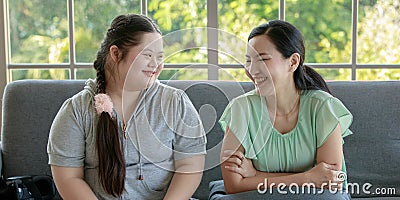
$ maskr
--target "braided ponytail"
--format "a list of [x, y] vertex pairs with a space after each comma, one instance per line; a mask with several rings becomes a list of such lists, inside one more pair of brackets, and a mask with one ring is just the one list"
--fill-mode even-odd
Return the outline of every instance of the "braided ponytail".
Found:
[[[109, 194], [116, 197], [121, 196], [124, 189], [124, 182], [126, 173], [125, 168], [125, 161], [123, 157], [122, 144], [120, 143], [116, 119], [106, 112], [102, 112], [99, 117], [97, 127], [96, 144], [99, 162], [98, 164], [99, 168], [98, 171], [99, 179], [104, 190]], [[107, 54], [101, 52], [100, 50], [94, 63], [94, 68], [96, 69], [97, 79], [96, 78], [97, 86], [97, 93], [106, 93], [105, 61]]]

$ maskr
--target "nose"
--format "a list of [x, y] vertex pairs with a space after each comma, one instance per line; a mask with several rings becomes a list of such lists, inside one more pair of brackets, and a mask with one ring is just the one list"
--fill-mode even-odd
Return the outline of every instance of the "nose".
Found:
[[251, 61], [248, 67], [248, 72], [252, 75], [254, 75], [258, 73], [259, 71], [257, 67], [253, 61]]
[[156, 68], [158, 64], [157, 62], [157, 58], [156, 60], [155, 56], [152, 56], [149, 63], [148, 62], [148, 66], [152, 68]]

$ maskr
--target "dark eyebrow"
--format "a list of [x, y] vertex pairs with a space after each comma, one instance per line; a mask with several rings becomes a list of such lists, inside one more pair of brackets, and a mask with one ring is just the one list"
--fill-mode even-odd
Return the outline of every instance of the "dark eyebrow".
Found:
[[[152, 52], [151, 53], [155, 52], [152, 50], [147, 48], [143, 50], [143, 52], [148, 51]], [[164, 51], [160, 51], [160, 52], [157, 53], [159, 54], [164, 54]]]
[[146, 49], [148, 48], [144, 49], [143, 48], [142, 52], [154, 52], [150, 49]]
[[[272, 55], [268, 53], [266, 53], [262, 52], [264, 53], [259, 53], [258, 56], [268, 55]], [[248, 55], [246, 55], [246, 58], [250, 58], [250, 56]]]
[[259, 53], [259, 56], [268, 55], [272, 55], [268, 53], [266, 53], [262, 52], [264, 53]]

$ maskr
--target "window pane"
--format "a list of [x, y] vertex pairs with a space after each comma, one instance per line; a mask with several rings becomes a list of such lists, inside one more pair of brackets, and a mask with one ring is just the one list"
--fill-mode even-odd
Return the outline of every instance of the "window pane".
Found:
[[226, 69], [224, 68], [219, 70], [219, 80], [237, 81], [240, 82], [249, 82], [251, 81], [250, 77], [249, 79], [245, 73], [245, 69], [244, 68], [232, 69]]
[[164, 49], [165, 55], [164, 63], [174, 64], [183, 63], [191, 63], [196, 64], [203, 63], [207, 63], [207, 49], [205, 48], [197, 48], [177, 49], [182, 47], [178, 44], [176, 45], [178, 46], [171, 47], [173, 46], [164, 45]]
[[[335, 80], [351, 80], [351, 69], [343, 68], [332, 68], [334, 69], [328, 68], [314, 68], [316, 67], [312, 68], [315, 69], [326, 81]], [[246, 81], [250, 81], [250, 80], [245, 73], [244, 69], [242, 68], [229, 69], [225, 68], [221, 68], [219, 71], [219, 80], [225, 80]]]
[[176, 69], [170, 68], [166, 69], [164, 68], [161, 73], [158, 79], [161, 80], [207, 80], [208, 78], [208, 70], [206, 69], [200, 69], [186, 68], [182, 68]]
[[359, 14], [357, 50], [357, 62], [364, 64], [400, 64], [400, 37], [399, 20], [400, 22], [399, 0], [360, 0], [359, 7]]
[[21, 70], [13, 69], [11, 71], [11, 79], [12, 81], [26, 79], [48, 79], [61, 80], [65, 80], [70, 78], [68, 69], [30, 69], [24, 70], [26, 69]]
[[218, 34], [218, 60], [219, 64], [234, 64], [245, 65], [245, 61], [246, 61], [245, 57], [247, 45], [247, 40], [244, 40], [233, 34], [228, 32], [222, 31], [220, 30]]
[[356, 72], [356, 76], [357, 80], [374, 80], [378, 81], [387, 80], [400, 80], [400, 69], [357, 69]]
[[219, 64], [238, 64], [233, 57], [241, 61], [239, 62], [244, 62], [244, 57], [246, 50], [247, 38], [252, 28], [273, 19], [278, 19], [279, 7], [279, 0], [249, 0], [251, 1], [243, 0], [218, 0], [218, 21], [220, 32], [218, 37], [219, 41]]
[[306, 53], [305, 63], [351, 63], [351, 40], [352, 0], [325, 0], [321, 1], [307, 0], [298, 0], [296, 1], [286, 1], [286, 20], [296, 26], [302, 33], [305, 39]]
[[[314, 68], [324, 79], [324, 80], [328, 81], [335, 80], [335, 81], [340, 80], [351, 80], [351, 69], [340, 68], [329, 69], [331, 68]], [[238, 68], [240, 69], [220, 69], [219, 72], [219, 80], [225, 80], [244, 81], [249, 81], [251, 80], [247, 77], [243, 68]]]
[[[164, 46], [168, 56], [177, 52], [184, 51], [180, 53], [180, 56], [165, 62], [182, 63], [207, 63], [207, 51], [205, 51], [205, 56], [198, 51], [191, 49], [202, 48], [207, 48], [207, 33], [205, 28], [201, 29], [196, 27], [207, 27], [207, 19], [206, 0], [182, 0], [178, 1], [148, 0], [148, 16], [156, 21], [167, 41]], [[175, 49], [172, 53], [169, 48]]]
[[341, 80], [342, 81], [347, 81], [351, 80], [351, 69], [347, 68], [336, 68], [332, 69], [328, 68], [312, 68], [314, 69], [323, 77], [325, 81], [330, 81], [332, 80], [337, 81]]
[[88, 78], [95, 79], [96, 77], [96, 72], [93, 68], [87, 69], [76, 69], [76, 79], [90, 79]]
[[75, 28], [76, 54], [76, 62], [92, 63], [95, 58], [96, 53], [107, 30], [112, 20], [118, 15], [131, 13], [140, 14], [141, 8], [140, 0], [132, 0], [130, 1], [122, 0], [104, 1], [92, 0], [74, 0]]
[[11, 63], [69, 63], [69, 58], [68, 22], [67, 13], [67, 1], [41, 0], [8, 0], [9, 10], [10, 42], [10, 47]]

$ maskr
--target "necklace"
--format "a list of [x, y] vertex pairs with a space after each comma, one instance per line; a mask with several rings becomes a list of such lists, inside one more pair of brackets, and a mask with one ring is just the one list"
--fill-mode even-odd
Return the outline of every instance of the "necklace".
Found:
[[299, 92], [296, 92], [297, 96], [296, 94], [296, 99], [294, 104], [289, 112], [285, 114], [278, 114], [278, 112], [276, 112], [276, 116], [282, 117], [286, 117], [291, 115], [295, 110], [295, 109], [297, 106], [300, 99], [300, 95]]

